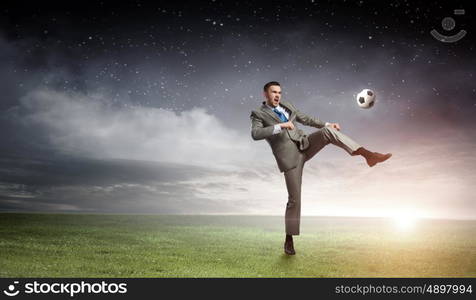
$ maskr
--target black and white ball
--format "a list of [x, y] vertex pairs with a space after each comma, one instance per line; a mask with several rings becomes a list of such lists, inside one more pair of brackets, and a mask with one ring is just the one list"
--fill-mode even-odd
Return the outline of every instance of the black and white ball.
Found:
[[356, 98], [358, 106], [365, 109], [367, 109], [372, 108], [374, 105], [376, 100], [376, 96], [374, 91], [369, 89], [364, 89], [359, 93], [358, 93]]

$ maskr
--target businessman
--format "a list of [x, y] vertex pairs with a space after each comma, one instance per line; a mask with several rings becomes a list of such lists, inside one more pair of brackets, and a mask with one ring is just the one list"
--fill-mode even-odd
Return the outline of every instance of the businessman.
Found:
[[[292, 236], [300, 234], [301, 192], [303, 165], [325, 146], [329, 144], [333, 144], [343, 149], [352, 156], [362, 155], [367, 163], [371, 167], [390, 158], [392, 153], [383, 154], [369, 151], [344, 134], [340, 132], [340, 127], [338, 123], [323, 122], [316, 117], [309, 116], [301, 112], [290, 102], [281, 101], [281, 87], [278, 82], [273, 81], [264, 84], [264, 96], [266, 100], [258, 109], [252, 111], [250, 116], [252, 124], [251, 133], [253, 140], [260, 140], [265, 139], [270, 145], [280, 171], [284, 173], [288, 196], [285, 214], [285, 226], [286, 236], [284, 246], [284, 252], [289, 255], [295, 254]], [[319, 129], [308, 136], [297, 127], [296, 122]]]

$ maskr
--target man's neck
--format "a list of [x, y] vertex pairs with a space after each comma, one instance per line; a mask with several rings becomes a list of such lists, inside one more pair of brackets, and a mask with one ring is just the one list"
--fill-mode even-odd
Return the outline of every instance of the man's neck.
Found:
[[279, 107], [279, 102], [278, 105], [276, 107], [271, 104], [268, 104], [266, 101], [265, 103], [266, 105], [272, 109]]

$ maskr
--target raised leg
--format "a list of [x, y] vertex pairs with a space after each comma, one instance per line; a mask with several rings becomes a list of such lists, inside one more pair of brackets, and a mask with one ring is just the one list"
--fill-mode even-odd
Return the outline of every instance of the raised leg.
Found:
[[361, 147], [359, 144], [346, 135], [335, 129], [330, 127], [325, 127], [320, 129], [309, 135], [308, 137], [310, 145], [307, 149], [303, 151], [306, 156], [305, 162], [310, 159], [323, 148], [327, 145], [331, 143], [343, 149], [351, 155], [356, 150]]

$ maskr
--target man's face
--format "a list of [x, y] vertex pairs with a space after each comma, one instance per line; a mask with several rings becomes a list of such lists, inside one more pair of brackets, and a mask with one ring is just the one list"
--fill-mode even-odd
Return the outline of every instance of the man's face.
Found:
[[277, 107], [280, 101], [281, 95], [281, 87], [277, 85], [273, 85], [269, 87], [268, 87], [267, 91], [264, 92], [264, 95], [266, 99], [267, 104], [274, 107]]

